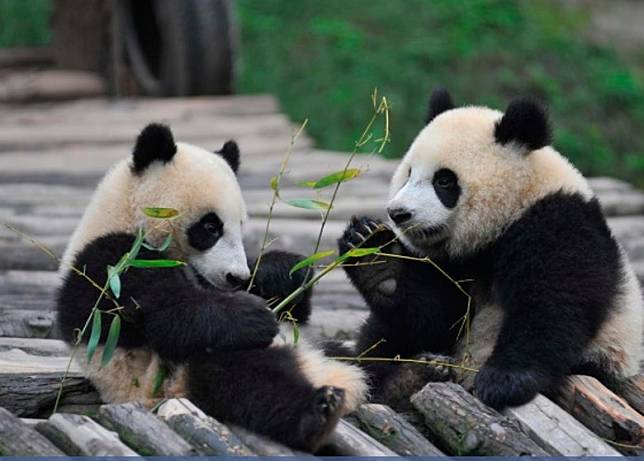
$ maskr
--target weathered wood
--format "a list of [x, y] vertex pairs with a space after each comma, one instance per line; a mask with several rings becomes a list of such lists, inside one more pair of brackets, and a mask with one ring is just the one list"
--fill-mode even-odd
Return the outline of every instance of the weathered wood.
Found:
[[[64, 373], [0, 373], [0, 406], [4, 407], [21, 417], [31, 417], [48, 416], [53, 408], [63, 374]], [[62, 403], [64, 404], [66, 399], [81, 395], [97, 396], [92, 385], [80, 373], [70, 373], [67, 378], [64, 385]]]
[[237, 436], [225, 425], [204, 413], [187, 399], [171, 399], [159, 407], [157, 415], [168, 424], [171, 428], [202, 453], [208, 456], [252, 456], [253, 452], [241, 442]]
[[41, 422], [36, 425], [36, 430], [45, 436], [67, 454], [75, 456], [139, 456], [122, 442], [116, 433], [105, 428], [86, 416], [71, 414], [58, 413], [51, 416], [47, 421]]
[[526, 432], [541, 446], [550, 453], [565, 456], [622, 456], [615, 449], [611, 447], [546, 397], [539, 394], [530, 402], [519, 407], [505, 409], [504, 414], [512, 416], [518, 420]]
[[52, 443], [34, 429], [4, 408], [0, 408], [0, 455], [5, 456], [61, 456], [65, 454]]
[[402, 456], [446, 456], [429, 441], [412, 425], [402, 416], [387, 406], [378, 404], [364, 404], [358, 407], [354, 414], [360, 426], [364, 431], [389, 448]]
[[33, 356], [54, 357], [69, 357], [70, 353], [70, 348], [64, 341], [51, 339], [45, 339], [29, 338], [31, 339], [8, 337], [2, 337], [0, 340], [0, 352], [2, 352], [13, 349], [18, 349], [27, 353]]
[[121, 440], [138, 453], [144, 456], [187, 456], [197, 454], [196, 450], [187, 442], [154, 415], [145, 409], [142, 405], [135, 403], [126, 403], [124, 404], [116, 404], [104, 405], [100, 407], [98, 416], [99, 422], [109, 429], [118, 433]]
[[[0, 369], [4, 373], [52, 373], [61, 372], [68, 368], [70, 356], [52, 356], [48, 357], [40, 355], [34, 355], [19, 349], [10, 349], [0, 352]], [[68, 369], [72, 374], [82, 372], [79, 366], [76, 362], [72, 362]]]
[[426, 424], [437, 438], [456, 455], [477, 455], [520, 456], [524, 455], [545, 456], [551, 454], [542, 448], [525, 433], [516, 419], [505, 416], [486, 406], [456, 383], [430, 383], [410, 398], [413, 406], [424, 415]]
[[644, 374], [638, 374], [627, 379], [622, 385], [620, 389], [620, 394], [635, 410], [644, 415]]
[[329, 436], [324, 446], [324, 449], [330, 449], [335, 454], [343, 456], [374, 456], [379, 457], [396, 456], [396, 453], [375, 439], [355, 427], [349, 423], [341, 419], [334, 430]]
[[605, 439], [613, 442], [616, 449], [626, 454], [635, 454], [642, 453], [644, 449], [644, 417], [628, 405], [626, 401], [615, 394], [593, 377], [579, 375], [570, 377], [567, 385], [562, 388], [560, 393], [557, 397], [557, 401], [562, 407], [596, 434]]
[[230, 426], [230, 428], [246, 447], [259, 456], [270, 457], [306, 457], [310, 457], [311, 455], [303, 452], [297, 451], [263, 436], [249, 431], [238, 426]]

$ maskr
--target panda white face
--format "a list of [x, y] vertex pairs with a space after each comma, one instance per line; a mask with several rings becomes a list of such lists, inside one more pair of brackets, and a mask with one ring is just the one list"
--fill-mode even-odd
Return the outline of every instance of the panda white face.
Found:
[[221, 289], [234, 289], [242, 287], [251, 277], [244, 248], [242, 226], [246, 219], [246, 209], [235, 173], [232, 168], [238, 166], [238, 157], [229, 155], [232, 148], [238, 154], [235, 143], [227, 143], [222, 151], [215, 153], [184, 143], [173, 144], [175, 150], [167, 161], [153, 161], [147, 164], [138, 173], [134, 162], [134, 174], [140, 178], [133, 194], [134, 206], [151, 242], [159, 245], [167, 234], [167, 227], [158, 226], [159, 221], [146, 216], [140, 211], [147, 207], [165, 207], [178, 209], [179, 216], [168, 222], [172, 229], [173, 239], [168, 251], [171, 256], [187, 263], [190, 272], [199, 282], [210, 284]]
[[474, 252], [497, 239], [511, 223], [519, 217], [525, 209], [545, 195], [563, 189], [590, 197], [592, 193], [581, 175], [553, 149], [549, 147], [549, 128], [545, 112], [534, 102], [527, 100], [517, 100], [511, 103], [505, 113], [482, 107], [470, 107], [455, 108], [446, 92], [432, 94], [428, 124], [416, 137], [391, 180], [390, 199], [387, 209], [393, 226], [404, 243], [421, 255], [431, 255], [443, 252], [455, 257]]

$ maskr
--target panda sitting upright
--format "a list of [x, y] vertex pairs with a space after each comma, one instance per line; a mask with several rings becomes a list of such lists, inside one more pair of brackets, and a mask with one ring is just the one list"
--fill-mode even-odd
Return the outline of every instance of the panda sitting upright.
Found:
[[[503, 113], [484, 107], [455, 108], [447, 91], [437, 90], [431, 96], [427, 126], [420, 132], [392, 177], [388, 210], [392, 228], [372, 217], [353, 218], [339, 242], [341, 253], [355, 247], [383, 246], [382, 251], [399, 257], [369, 256], [387, 263], [347, 265], [345, 271], [371, 308], [371, 315], [360, 331], [356, 353], [367, 351], [363, 364], [372, 379], [374, 398], [401, 408], [407, 406], [409, 395], [431, 380], [457, 379], [449, 365], [465, 364], [479, 373], [463, 371], [460, 377], [485, 403], [497, 408], [524, 404], [539, 392], [555, 391], [568, 374], [591, 374], [612, 387], [625, 377], [637, 372], [641, 357], [643, 304], [639, 284], [621, 246], [613, 238], [587, 180], [550, 145], [550, 129], [545, 110], [528, 99], [514, 99]], [[368, 357], [436, 359], [433, 365], [369, 361]], [[472, 297], [470, 331], [464, 324], [468, 299], [454, 281]], [[417, 260], [428, 257], [453, 280], [427, 261]]]
[[[64, 339], [70, 343], [88, 319], [99, 294], [94, 285], [68, 268], [72, 265], [100, 284], [107, 278], [106, 266], [115, 264], [130, 249], [140, 228], [145, 230], [147, 242], [159, 248], [170, 231], [172, 244], [163, 253], [142, 248], [137, 259], [178, 259], [188, 264], [181, 267], [157, 269], [130, 268], [122, 274], [120, 298], [122, 325], [116, 351], [107, 365], [100, 367], [101, 345], [90, 363], [83, 363], [87, 375], [106, 402], [115, 403], [135, 400], [150, 405], [162, 398], [186, 396], [211, 416], [272, 437], [295, 448], [314, 451], [332, 429], [340, 416], [354, 409], [364, 398], [366, 391], [364, 372], [357, 367], [334, 361], [302, 339], [294, 346], [291, 336], [279, 335], [276, 317], [267, 307], [266, 299], [282, 299], [304, 283], [303, 270], [289, 277], [289, 270], [301, 257], [285, 252], [269, 252], [262, 258], [252, 291], [262, 297], [247, 292], [241, 287], [248, 284], [250, 273], [242, 241], [242, 227], [247, 213], [236, 176], [240, 158], [236, 144], [230, 141], [217, 153], [174, 141], [170, 128], [152, 123], [141, 132], [132, 155], [115, 165], [101, 182], [70, 241], [61, 266], [63, 281], [58, 300], [58, 325]], [[163, 225], [142, 213], [146, 207], [166, 207], [178, 209], [179, 215]], [[304, 295], [290, 311], [303, 324], [310, 314], [310, 294]], [[102, 314], [102, 344], [106, 339], [111, 315]], [[170, 370], [159, 393], [155, 390], [162, 370]], [[114, 310], [114, 305], [104, 298], [99, 307], [102, 311]]]

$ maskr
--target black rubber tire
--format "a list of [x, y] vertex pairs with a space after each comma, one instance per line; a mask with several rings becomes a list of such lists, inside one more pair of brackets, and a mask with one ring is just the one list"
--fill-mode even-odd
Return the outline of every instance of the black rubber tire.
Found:
[[136, 79], [145, 94], [159, 96], [180, 96], [214, 94], [229, 94], [233, 92], [234, 78], [234, 61], [237, 44], [237, 32], [233, 19], [232, 2], [227, 0], [122, 0], [119, 11], [124, 29], [126, 56]]

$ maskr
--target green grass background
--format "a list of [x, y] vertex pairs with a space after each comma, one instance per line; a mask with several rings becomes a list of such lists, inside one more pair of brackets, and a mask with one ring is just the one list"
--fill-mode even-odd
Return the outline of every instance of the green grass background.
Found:
[[[594, 45], [586, 38], [589, 19], [583, 11], [561, 7], [561, 3], [547, 0], [236, 0], [241, 33], [241, 48], [237, 88], [242, 93], [266, 92], [275, 94], [289, 116], [297, 122], [309, 117], [308, 131], [320, 148], [349, 151], [370, 113], [370, 94], [375, 87], [391, 101], [391, 142], [384, 155], [400, 157], [422, 125], [429, 93], [437, 84], [449, 88], [457, 104], [485, 104], [502, 109], [512, 96], [527, 94], [543, 99], [549, 105], [555, 128], [555, 146], [587, 174], [620, 176], [644, 186], [644, 79], [639, 72], [642, 63], [627, 60], [611, 48]], [[46, 43], [50, 36], [46, 26], [50, 7], [48, 0], [0, 0], [0, 45]]]

